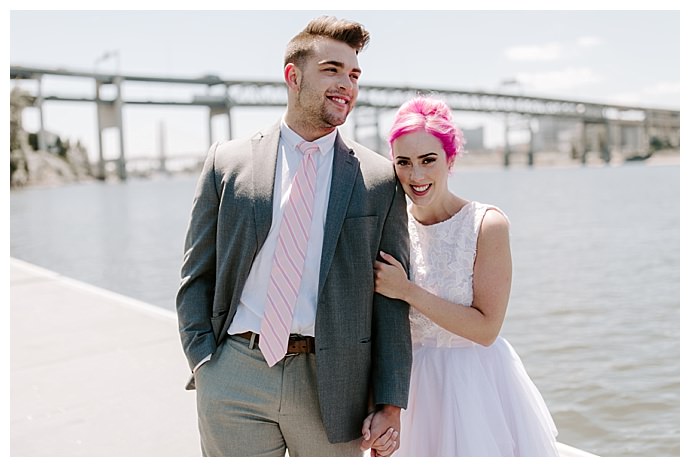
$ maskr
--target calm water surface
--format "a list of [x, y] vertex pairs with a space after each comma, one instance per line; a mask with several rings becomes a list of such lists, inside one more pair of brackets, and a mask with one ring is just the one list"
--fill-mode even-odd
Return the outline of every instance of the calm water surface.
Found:
[[[510, 217], [514, 273], [513, 290], [503, 333], [516, 349], [551, 410], [560, 433], [559, 441], [604, 456], [678, 456], [680, 452], [680, 310], [679, 167], [634, 165], [620, 167], [475, 169], [463, 171], [461, 165], [451, 180], [451, 188], [462, 197], [499, 205]], [[184, 238], [197, 176], [181, 176], [144, 181], [134, 179], [124, 184], [86, 184], [52, 188], [35, 188], [11, 193], [11, 255], [80, 280], [169, 309], [173, 312]]]

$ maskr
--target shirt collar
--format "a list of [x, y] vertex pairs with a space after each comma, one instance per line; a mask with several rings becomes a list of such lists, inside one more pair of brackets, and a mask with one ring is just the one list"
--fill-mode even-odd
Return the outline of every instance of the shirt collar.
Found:
[[[295, 132], [286, 124], [284, 120], [281, 120], [280, 128], [281, 136], [285, 141], [287, 146], [296, 150], [298, 145], [305, 140]], [[317, 144], [322, 155], [328, 154], [333, 148], [337, 134], [337, 130], [331, 132], [324, 136], [318, 139], [313, 141], [313, 143]]]

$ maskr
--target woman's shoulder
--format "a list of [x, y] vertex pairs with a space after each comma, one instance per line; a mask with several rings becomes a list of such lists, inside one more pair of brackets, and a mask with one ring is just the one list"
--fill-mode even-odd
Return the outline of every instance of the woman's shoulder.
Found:
[[481, 241], [486, 244], [488, 242], [502, 242], [509, 241], [510, 224], [506, 215], [499, 209], [494, 206], [487, 206], [483, 211], [478, 227], [478, 241]]
[[499, 207], [495, 205], [476, 201], [470, 201], [469, 204], [471, 204], [476, 216], [480, 218], [483, 221], [487, 221], [490, 223], [496, 223], [509, 225], [510, 223], [509, 219], [505, 212]]
[[503, 212], [497, 209], [487, 209], [483, 217], [482, 228], [484, 229], [488, 228], [495, 229], [499, 229], [503, 228], [508, 229], [509, 225], [509, 221]]
[[498, 234], [503, 231], [509, 232], [510, 222], [506, 214], [498, 207], [494, 205], [471, 200], [468, 204], [473, 215], [474, 227], [475, 233], [479, 235], [490, 234], [494, 232]]

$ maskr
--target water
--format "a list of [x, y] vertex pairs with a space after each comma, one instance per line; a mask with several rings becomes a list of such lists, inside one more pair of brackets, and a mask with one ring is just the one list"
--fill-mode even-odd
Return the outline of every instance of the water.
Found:
[[[465, 171], [461, 167], [451, 180], [451, 189], [464, 197], [498, 205], [510, 216], [514, 274], [513, 289], [503, 334], [513, 344], [545, 399], [559, 429], [559, 441], [604, 456], [680, 456], [680, 239], [680, 171], [678, 166], [627, 165], [622, 167], [474, 169]], [[124, 184], [88, 184], [51, 188], [35, 188], [11, 193], [11, 255], [77, 279], [169, 309], [173, 313], [185, 232], [196, 180], [194, 175], [145, 181], [132, 180]]]

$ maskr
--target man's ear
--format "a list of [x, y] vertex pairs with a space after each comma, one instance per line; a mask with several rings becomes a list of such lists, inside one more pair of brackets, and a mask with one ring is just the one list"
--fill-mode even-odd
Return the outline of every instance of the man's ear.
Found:
[[289, 89], [296, 91], [300, 90], [301, 78], [301, 70], [293, 63], [287, 63], [284, 69], [284, 79]]

